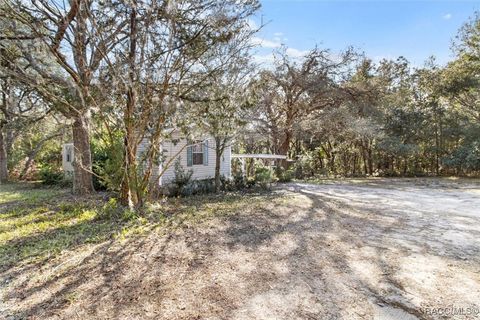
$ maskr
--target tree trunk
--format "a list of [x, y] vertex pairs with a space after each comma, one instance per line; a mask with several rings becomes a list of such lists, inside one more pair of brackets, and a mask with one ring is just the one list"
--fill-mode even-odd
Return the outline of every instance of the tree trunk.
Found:
[[363, 142], [362, 142], [360, 146], [361, 147], [361, 151], [363, 163], [364, 173], [366, 175], [368, 175], [368, 169], [367, 158], [368, 158], [366, 149]]
[[74, 169], [73, 184], [73, 192], [80, 195], [94, 192], [92, 174], [92, 161], [90, 145], [89, 128], [89, 115], [87, 111], [87, 114], [75, 116], [72, 129], [74, 149], [74, 160], [73, 165]]
[[353, 165], [352, 176], [355, 176], [356, 174], [357, 157], [357, 154], [355, 151], [353, 159]]
[[[10, 81], [8, 78], [2, 82], [2, 111], [5, 119], [0, 119], [0, 184], [8, 181], [8, 153], [11, 148], [8, 144], [8, 134], [4, 128], [7, 123], [8, 125], [9, 115], [8, 109], [12, 104], [12, 97], [11, 90]], [[2, 49], [0, 53], [3, 54], [4, 50]]]
[[439, 174], [439, 157], [440, 159], [439, 152], [439, 138], [438, 127], [438, 123], [436, 123], [435, 128], [435, 173], [437, 177]]
[[323, 170], [324, 168], [324, 162], [323, 157], [321, 153], [319, 153], [319, 158], [318, 158], [319, 160], [320, 170]]
[[215, 191], [217, 194], [220, 190], [221, 184], [220, 174], [221, 158], [224, 148], [225, 144], [224, 140], [222, 145], [222, 139], [218, 137], [215, 137], [216, 147], [215, 154], [216, 158], [215, 163]]
[[372, 175], [373, 173], [373, 166], [374, 168], [372, 153], [372, 149], [371, 144], [368, 144], [367, 154], [369, 174]]
[[137, 14], [136, 1], [133, 1], [130, 14], [129, 55], [129, 83], [127, 93], [127, 100], [124, 115], [125, 134], [124, 141], [124, 175], [122, 181], [120, 198], [122, 205], [128, 205], [130, 210], [143, 205], [142, 199], [138, 197], [140, 194], [137, 189], [136, 162], [136, 143], [134, 133], [135, 127], [133, 118], [136, 106], [137, 93], [135, 88], [136, 78], [136, 63], [137, 29], [137, 22], [136, 18]]
[[[285, 137], [282, 144], [280, 146], [279, 151], [281, 155], [286, 155], [288, 158], [288, 154], [291, 140], [293, 135], [290, 129], [286, 129], [288, 130], [285, 130]], [[281, 160], [281, 165], [284, 169], [288, 169], [288, 163], [286, 159], [285, 160]]]
[[133, 128], [127, 128], [127, 132], [124, 139], [124, 169], [124, 176], [122, 180], [121, 189], [120, 199], [122, 204], [132, 209], [139, 205], [139, 200], [137, 196], [136, 186], [137, 182], [136, 175], [136, 149], [134, 143]]
[[0, 184], [4, 183], [8, 181], [8, 171], [7, 162], [8, 158], [7, 157], [7, 152], [6, 148], [5, 141], [2, 129], [0, 127]]

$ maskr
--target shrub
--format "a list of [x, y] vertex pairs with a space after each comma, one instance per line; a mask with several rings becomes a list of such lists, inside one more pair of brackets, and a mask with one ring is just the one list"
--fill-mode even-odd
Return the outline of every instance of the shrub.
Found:
[[126, 222], [134, 220], [138, 218], [138, 217], [137, 213], [133, 210], [127, 209], [129, 208], [125, 208], [122, 210], [121, 217], [122, 221], [124, 221]]
[[446, 166], [456, 169], [460, 171], [480, 171], [480, 140], [475, 141], [471, 141], [465, 142], [452, 152], [452, 154], [442, 159], [442, 163]]
[[247, 186], [247, 182], [245, 178], [242, 173], [243, 172], [238, 172], [234, 175], [233, 180], [233, 187], [238, 190], [241, 189], [245, 188]]
[[223, 176], [223, 175], [220, 177], [221, 181], [221, 189], [225, 191], [232, 191], [236, 190], [235, 182], [235, 178], [231, 179], [228, 179]]
[[97, 217], [100, 220], [120, 220], [126, 222], [137, 219], [139, 217], [136, 212], [119, 204], [116, 198], [110, 198], [102, 207], [98, 212]]
[[41, 168], [39, 172], [39, 177], [42, 182], [42, 184], [47, 185], [56, 185], [63, 186], [67, 184], [67, 182], [64, 178], [63, 172], [59, 169], [49, 165], [46, 165]]
[[256, 182], [255, 177], [248, 177], [245, 182], [245, 187], [247, 188], [251, 188], [255, 186]]
[[265, 188], [265, 189], [270, 187], [271, 183], [276, 181], [274, 180], [276, 180], [273, 173], [271, 169], [267, 167], [257, 167], [255, 171], [255, 183], [259, 185], [260, 187]]
[[288, 182], [292, 181], [295, 175], [295, 173], [293, 169], [285, 169], [281, 167], [277, 167], [276, 170], [276, 175], [278, 179], [279, 182]]
[[295, 163], [293, 167], [293, 171], [296, 179], [303, 179], [305, 178], [314, 176], [315, 172], [315, 163], [314, 158], [311, 153], [307, 153], [299, 157], [297, 161]]
[[193, 172], [192, 170], [185, 170], [181, 164], [180, 156], [175, 162], [174, 168], [175, 178], [170, 186], [169, 191], [170, 195], [175, 196], [188, 195], [191, 189], [187, 187], [190, 183]]
[[93, 179], [94, 186], [96, 190], [119, 190], [123, 173], [120, 169], [123, 164], [123, 140], [121, 132], [113, 132], [113, 143], [108, 142], [98, 137], [92, 138], [92, 147], [93, 169], [94, 172]]
[[195, 193], [204, 193], [202, 194], [210, 193], [214, 193], [215, 191], [215, 180], [213, 179], [202, 179], [204, 180], [199, 180], [195, 181], [196, 187]]

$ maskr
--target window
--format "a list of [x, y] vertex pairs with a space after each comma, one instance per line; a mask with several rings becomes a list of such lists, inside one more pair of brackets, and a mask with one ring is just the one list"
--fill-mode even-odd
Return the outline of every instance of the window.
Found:
[[67, 147], [65, 151], [66, 153], [66, 162], [71, 162], [71, 148], [69, 147]]
[[203, 165], [207, 166], [208, 164], [208, 140], [204, 140], [206, 141], [198, 141], [191, 143], [190, 144], [187, 148], [187, 166], [198, 165]]
[[193, 165], [202, 165], [203, 163], [203, 143], [199, 143], [197, 144], [192, 146], [192, 159]]

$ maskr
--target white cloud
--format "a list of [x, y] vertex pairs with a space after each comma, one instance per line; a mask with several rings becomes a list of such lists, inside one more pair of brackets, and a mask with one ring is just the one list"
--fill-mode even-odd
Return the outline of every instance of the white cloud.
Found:
[[284, 34], [281, 32], [275, 32], [274, 35], [276, 37], [280, 37]]
[[252, 41], [252, 44], [260, 46], [266, 48], [277, 48], [281, 47], [281, 42], [274, 40], [275, 41], [265, 39], [258, 37], [253, 37], [251, 41]]
[[295, 58], [301, 58], [305, 56], [309, 52], [306, 50], [300, 50], [293, 48], [288, 48], [287, 47], [286, 52], [290, 57]]
[[452, 18], [452, 14], [450, 13], [446, 13], [448, 14], [443, 15], [443, 19], [446, 20], [450, 20]]
[[[263, 54], [255, 54], [253, 55], [253, 59], [256, 64], [260, 65], [265, 68], [273, 68], [276, 56], [275, 50], [272, 50], [272, 52]], [[291, 58], [296, 60], [297, 59], [300, 61], [307, 55], [309, 51], [307, 50], [301, 50], [293, 48], [286, 48], [286, 54]]]
[[275, 59], [273, 53], [269, 53], [271, 54], [261, 55], [255, 55], [253, 56], [254, 62], [263, 65], [272, 65]]
[[248, 19], [247, 22], [247, 24], [251, 31], [252, 30], [258, 30], [259, 28], [258, 24], [252, 19]]

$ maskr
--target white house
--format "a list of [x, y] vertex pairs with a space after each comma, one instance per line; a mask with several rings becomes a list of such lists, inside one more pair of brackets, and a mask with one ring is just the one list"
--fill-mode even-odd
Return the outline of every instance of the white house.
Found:
[[[171, 139], [162, 142], [160, 148], [163, 154], [164, 161], [158, 166], [154, 168], [152, 175], [152, 179], [158, 179], [158, 186], [164, 186], [175, 180], [175, 163], [178, 158], [185, 170], [193, 170], [192, 179], [198, 180], [214, 178], [215, 172], [215, 157], [216, 147], [214, 138], [210, 136], [205, 136], [193, 142], [187, 140], [186, 138], [182, 137], [180, 133], [174, 132]], [[73, 172], [74, 147], [72, 143], [63, 144], [62, 153], [62, 162], [64, 171], [67, 173]], [[227, 178], [231, 178], [231, 147], [227, 146], [224, 151], [221, 161], [220, 174]], [[137, 156], [139, 157], [143, 151], [144, 153], [148, 146], [148, 140], [139, 145]]]
[[[167, 185], [175, 179], [175, 162], [180, 158], [180, 163], [185, 170], [193, 170], [192, 179], [198, 180], [214, 178], [215, 172], [215, 162], [216, 146], [214, 138], [207, 135], [195, 141], [189, 141], [179, 133], [173, 132], [172, 138], [161, 143], [161, 151], [164, 157], [164, 161], [154, 170], [153, 175], [154, 179], [158, 177], [158, 185], [163, 186]], [[227, 146], [221, 158], [220, 169], [220, 174], [227, 178], [231, 178], [231, 146]], [[149, 144], [143, 142], [139, 147], [138, 154], [144, 152]], [[163, 175], [159, 176], [162, 171]]]

